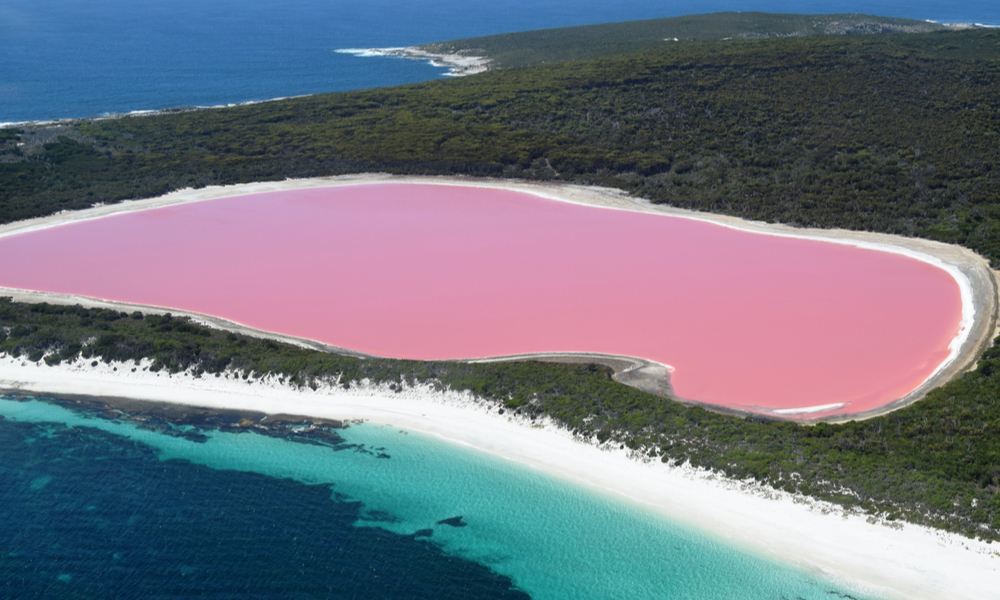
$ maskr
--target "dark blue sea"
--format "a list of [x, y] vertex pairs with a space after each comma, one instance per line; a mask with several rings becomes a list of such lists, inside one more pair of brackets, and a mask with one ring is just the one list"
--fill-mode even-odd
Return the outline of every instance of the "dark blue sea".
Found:
[[175, 0], [148, 2], [129, 0], [3, 0], [0, 4], [0, 123], [90, 116], [181, 106], [214, 106], [298, 95], [386, 86], [427, 80], [443, 76], [444, 70], [414, 61], [390, 58], [363, 58], [334, 52], [339, 49], [402, 46], [514, 31], [732, 10], [810, 13], [854, 12], [950, 22], [975, 22], [1000, 26], [1000, 3], [993, 0], [840, 0], [705, 0], [695, 3], [678, 0], [631, 0], [623, 3], [600, 0]]
[[0, 599], [41, 598], [372, 599], [699, 600], [827, 600], [832, 597], [872, 598], [865, 593], [746, 551], [620, 499], [577, 486], [513, 462], [394, 427], [363, 423], [341, 430], [342, 440], [333, 444], [309, 444], [257, 434], [204, 429], [151, 427], [152, 420], [71, 411], [53, 403], [0, 397]]

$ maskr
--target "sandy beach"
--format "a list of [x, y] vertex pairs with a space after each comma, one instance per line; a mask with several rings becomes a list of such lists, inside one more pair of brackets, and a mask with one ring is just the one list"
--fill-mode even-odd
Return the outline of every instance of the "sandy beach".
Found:
[[517, 462], [628, 502], [640, 504], [673, 520], [688, 523], [729, 542], [828, 577], [860, 591], [891, 598], [983, 598], [995, 593], [995, 583], [1000, 576], [1000, 547], [919, 526], [883, 522], [858, 514], [848, 514], [836, 506], [772, 490], [749, 481], [732, 481], [685, 466], [669, 466], [659, 462], [645, 462], [616, 447], [580, 439], [550, 423], [522, 422], [468, 393], [437, 392], [429, 387], [411, 388], [398, 393], [375, 386], [355, 386], [350, 390], [323, 384], [317, 390], [289, 388], [268, 378], [244, 381], [235, 376], [196, 378], [189, 374], [150, 373], [144, 365], [99, 363], [95, 368], [82, 361], [52, 367], [6, 356], [0, 358], [0, 388], [9, 391], [128, 398], [220, 408], [230, 408], [348, 420], [358, 419], [424, 433]]
[[[970, 368], [995, 335], [997, 304], [997, 287], [995, 277], [986, 260], [965, 248], [919, 239], [854, 231], [805, 229], [757, 222], [651, 204], [614, 189], [560, 184], [456, 177], [423, 177], [362, 174], [338, 177], [292, 180], [181, 190], [161, 197], [96, 207], [0, 226], [0, 237], [116, 214], [232, 196], [299, 189], [383, 183], [427, 184], [501, 189], [527, 193], [553, 200], [608, 209], [664, 215], [708, 222], [739, 230], [777, 236], [819, 240], [900, 254], [926, 262], [944, 270], [958, 282], [962, 298], [962, 328], [949, 347], [950, 355], [922, 384], [904, 397], [874, 410], [816, 419], [831, 422], [873, 417], [903, 407], [922, 398], [928, 391]], [[652, 393], [673, 397], [668, 367], [647, 359], [579, 353], [564, 355], [531, 355], [523, 358], [576, 361], [584, 354], [593, 362], [601, 362], [615, 369], [619, 381]], [[9, 295], [20, 301], [77, 304], [150, 312], [167, 312], [155, 307], [113, 302], [79, 296], [62, 295], [0, 288], [0, 294]], [[353, 354], [359, 353], [309, 340], [256, 329], [221, 318], [172, 310], [172, 314], [182, 314], [215, 327], [275, 339], [321, 350]], [[774, 411], [772, 416], [810, 422], [809, 415], [800, 411]], [[728, 412], [742, 413], [738, 410], [724, 409]]]

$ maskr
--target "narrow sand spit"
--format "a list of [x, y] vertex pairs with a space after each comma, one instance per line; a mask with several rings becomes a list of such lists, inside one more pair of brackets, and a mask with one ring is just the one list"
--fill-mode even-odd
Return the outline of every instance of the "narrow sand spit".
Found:
[[648, 461], [615, 446], [577, 438], [547, 421], [537, 423], [498, 413], [496, 407], [468, 393], [435, 390], [430, 386], [411, 387], [398, 393], [375, 385], [352, 386], [349, 391], [327, 382], [315, 390], [291, 388], [268, 377], [244, 381], [234, 374], [197, 378], [190, 374], [149, 373], [149, 362], [90, 365], [84, 361], [52, 367], [2, 355], [0, 359], [0, 388], [13, 392], [124, 398], [345, 420], [363, 420], [419, 432], [511, 460], [615, 498], [647, 507], [673, 520], [690, 524], [728, 542], [827, 577], [845, 586], [883, 598], [976, 599], [994, 596], [1000, 575], [1000, 547], [919, 526], [882, 522], [807, 498], [776, 491], [749, 481], [728, 480], [693, 468]]
[[[610, 209], [659, 214], [705, 221], [737, 229], [770, 235], [815, 239], [901, 254], [929, 263], [946, 271], [957, 281], [961, 291], [963, 307], [962, 329], [950, 346], [950, 355], [924, 383], [905, 397], [873, 411], [815, 419], [832, 422], [871, 417], [903, 407], [922, 398], [929, 390], [942, 384], [974, 365], [979, 355], [993, 338], [998, 304], [996, 279], [986, 260], [965, 248], [914, 238], [840, 230], [800, 229], [654, 205], [612, 189], [558, 184], [455, 177], [408, 177], [379, 174], [365, 174], [340, 177], [293, 180], [182, 190], [157, 198], [96, 207], [0, 226], [0, 237], [108, 215], [231, 196], [307, 188], [386, 183], [427, 184], [503, 189], [532, 194], [549, 199]], [[509, 360], [519, 358], [577, 362], [583, 357], [591, 361], [604, 363], [615, 369], [619, 381], [652, 393], [672, 397], [669, 381], [669, 367], [644, 359], [583, 353], [553, 354], [492, 358], [481, 360]], [[165, 313], [162, 309], [74, 296], [32, 292], [0, 288], [0, 294], [9, 295], [20, 301], [41, 301]], [[359, 353], [311, 341], [254, 329], [223, 319], [173, 310], [173, 314], [184, 314], [202, 322], [224, 329], [283, 340], [318, 349], [353, 354]], [[809, 422], [808, 411], [774, 411], [775, 418], [794, 418], [801, 422]], [[740, 412], [713, 406], [707, 407], [726, 412]]]

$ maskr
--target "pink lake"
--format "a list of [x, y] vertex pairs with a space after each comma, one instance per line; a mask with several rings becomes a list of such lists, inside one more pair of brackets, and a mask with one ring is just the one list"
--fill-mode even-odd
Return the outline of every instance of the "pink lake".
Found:
[[580, 206], [502, 190], [409, 184], [380, 184], [277, 192], [213, 200], [125, 214], [0, 238], [0, 286], [89, 296], [215, 315], [256, 328], [311, 339], [380, 356], [421, 359], [471, 358], [541, 352], [583, 351], [641, 357], [672, 366], [671, 385], [679, 398], [757, 411], [843, 405], [803, 416], [861, 413], [902, 398], [921, 384], [949, 354], [948, 345], [959, 331], [962, 307], [959, 286], [946, 271], [905, 256], [825, 242], [754, 234], [694, 220]]

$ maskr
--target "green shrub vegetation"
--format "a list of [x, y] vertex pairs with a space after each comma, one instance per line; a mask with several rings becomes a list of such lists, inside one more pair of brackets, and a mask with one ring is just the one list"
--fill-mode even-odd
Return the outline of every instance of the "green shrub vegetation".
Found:
[[[0, 129], [0, 223], [189, 187], [370, 171], [525, 178], [614, 186], [655, 202], [794, 225], [880, 231], [960, 243], [1000, 263], [1000, 136], [1000, 31], [975, 30], [886, 36], [829, 36], [656, 45], [634, 52], [584, 60], [498, 70], [467, 78], [391, 88], [301, 98], [222, 109]], [[537, 363], [469, 364], [362, 359], [333, 355], [199, 327], [183, 319], [0, 301], [0, 350], [28, 361], [153, 360], [152, 368], [169, 373], [187, 369], [201, 376], [272, 373], [296, 385], [312, 385], [318, 377], [341, 376], [341, 381], [430, 382], [475, 392], [529, 418], [548, 415], [585, 437], [623, 445], [660, 460], [687, 462], [888, 516], [996, 540], [1000, 531], [1000, 351], [987, 350], [976, 371], [965, 374], [911, 407], [864, 422], [808, 427], [721, 415], [687, 407], [615, 383], [603, 366]]]
[[428, 44], [418, 47], [431, 53], [458, 54], [491, 58], [490, 68], [507, 68], [593, 58], [657, 48], [675, 43], [832, 35], [930, 32], [946, 30], [946, 26], [930, 22], [855, 14], [813, 15], [748, 12], [726, 12], [655, 19], [511, 33]]

